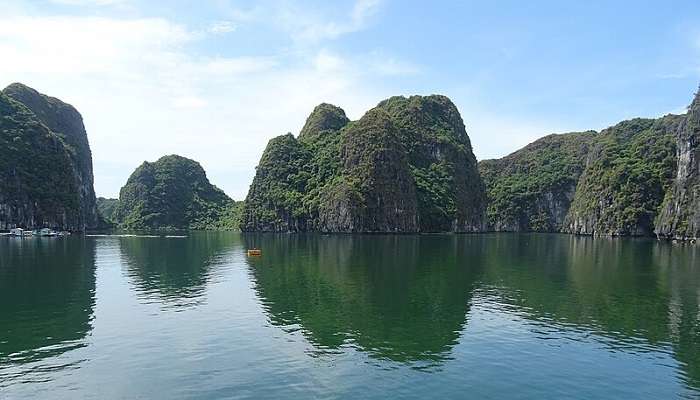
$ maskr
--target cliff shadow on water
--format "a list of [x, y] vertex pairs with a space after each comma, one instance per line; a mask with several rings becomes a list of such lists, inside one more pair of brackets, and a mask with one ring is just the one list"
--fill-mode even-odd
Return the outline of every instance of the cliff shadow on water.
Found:
[[[0, 387], [17, 379], [32, 380], [34, 370], [3, 374], [3, 366], [32, 363], [58, 356], [68, 351], [86, 346], [86, 338], [92, 330], [95, 301], [95, 241], [77, 237], [58, 239], [48, 238], [37, 238], [25, 239], [0, 237], [0, 301], [2, 311], [0, 315]], [[34, 372], [41, 373], [40, 369]]]
[[460, 237], [440, 235], [411, 236], [363, 235], [304, 235], [246, 234], [242, 238], [248, 247], [257, 246], [265, 250], [260, 259], [249, 258], [248, 264], [255, 283], [255, 289], [272, 323], [287, 330], [299, 329], [321, 354], [351, 347], [366, 353], [371, 357], [406, 363], [418, 368], [438, 365], [450, 358], [450, 353], [466, 323], [472, 290], [479, 276], [479, 247], [465, 245]]

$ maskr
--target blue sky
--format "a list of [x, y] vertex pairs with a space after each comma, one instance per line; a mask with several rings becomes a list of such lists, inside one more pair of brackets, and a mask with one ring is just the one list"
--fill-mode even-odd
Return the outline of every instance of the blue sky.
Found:
[[626, 118], [684, 112], [700, 82], [700, 4], [696, 1], [645, 2], [641, 1], [552, 1], [444, 2], [373, 0], [319, 2], [305, 1], [196, 1], [80, 0], [29, 1], [5, 0], [0, 5], [0, 86], [19, 81], [74, 104], [83, 115], [91, 142], [97, 194], [115, 197], [133, 169], [143, 161], [174, 153], [194, 158], [204, 166], [211, 181], [237, 200], [245, 196], [258, 160], [269, 138], [288, 132], [297, 133], [313, 106], [324, 101], [343, 107], [353, 120], [384, 98], [394, 95], [444, 93], [458, 105], [478, 159], [501, 157], [548, 133], [604, 128]]

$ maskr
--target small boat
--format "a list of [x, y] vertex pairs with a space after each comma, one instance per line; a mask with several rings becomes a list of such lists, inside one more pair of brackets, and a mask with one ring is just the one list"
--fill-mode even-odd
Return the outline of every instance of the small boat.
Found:
[[50, 237], [57, 236], [57, 232], [53, 231], [52, 229], [46, 228], [41, 228], [43, 229], [38, 229], [33, 232], [34, 237], [35, 236]]
[[262, 255], [262, 251], [259, 249], [254, 248], [252, 249], [248, 249], [247, 251], [247, 255], [250, 256], [260, 256]]
[[21, 237], [25, 235], [25, 230], [21, 228], [11, 228], [9, 234], [11, 236], [16, 236]]

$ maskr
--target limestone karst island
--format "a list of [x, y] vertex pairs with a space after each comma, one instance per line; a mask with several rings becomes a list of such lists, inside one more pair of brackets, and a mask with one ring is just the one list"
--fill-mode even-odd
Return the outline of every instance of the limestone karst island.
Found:
[[145, 231], [162, 230], [237, 230], [249, 232], [400, 233], [556, 232], [601, 236], [654, 236], [665, 239], [696, 240], [700, 234], [700, 96], [696, 96], [684, 114], [626, 120], [602, 130], [547, 135], [500, 159], [477, 161], [461, 115], [450, 99], [442, 95], [393, 97], [382, 101], [356, 121], [349, 120], [342, 108], [324, 102], [313, 109], [297, 136], [290, 133], [271, 139], [263, 152], [245, 200], [235, 201], [210, 182], [199, 162], [173, 154], [139, 165], [119, 191], [119, 199], [95, 198], [91, 150], [81, 116], [74, 107], [20, 83], [12, 83], [1, 94], [3, 156], [0, 228], [51, 229], [81, 232], [110, 229]]
[[0, 0], [0, 400], [135, 399], [461, 400], [465, 399], [700, 400], [700, 4], [697, 0], [589, 2], [334, 0], [215, 0], [164, 2], [138, 0]]

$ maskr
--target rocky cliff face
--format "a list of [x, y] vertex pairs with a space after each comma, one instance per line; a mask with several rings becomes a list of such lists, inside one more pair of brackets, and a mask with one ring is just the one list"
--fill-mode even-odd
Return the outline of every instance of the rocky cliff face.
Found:
[[301, 139], [310, 139], [312, 140], [327, 131], [337, 131], [344, 127], [350, 122], [342, 109], [336, 106], [326, 103], [322, 103], [314, 109], [310, 116], [307, 119], [304, 126], [300, 132], [299, 137]]
[[700, 164], [698, 150], [700, 130], [700, 99], [696, 97], [687, 115], [670, 115], [656, 119], [634, 119], [622, 122], [599, 133], [593, 131], [547, 136], [502, 159], [481, 161], [477, 166], [463, 122], [455, 106], [444, 96], [388, 98], [356, 122], [349, 122], [340, 108], [326, 104], [319, 105], [308, 119], [298, 139], [290, 134], [271, 140], [263, 155], [244, 207], [241, 229], [252, 231], [286, 231], [360, 232], [511, 231], [563, 232], [592, 235], [653, 235], [675, 238], [697, 238], [700, 230]]
[[228, 214], [230, 208], [235, 207], [235, 203], [222, 191], [210, 183], [201, 165], [195, 161], [175, 155], [162, 157], [154, 163], [145, 162], [132, 173], [126, 184], [120, 191], [119, 201], [114, 214], [114, 219], [120, 228], [138, 230], [167, 229], [211, 229], [220, 227], [222, 219]]
[[256, 169], [256, 173], [245, 201], [240, 230], [247, 231], [280, 232], [297, 232], [306, 230], [309, 217], [303, 204], [304, 195], [309, 177], [308, 166], [311, 154], [291, 133], [271, 139], [267, 146]]
[[503, 158], [495, 160], [484, 160], [479, 163], [479, 168], [487, 188], [488, 202], [487, 212], [489, 229], [497, 231], [520, 231], [557, 232], [561, 230], [575, 193], [578, 180], [585, 167], [587, 155], [596, 136], [596, 132], [572, 133], [546, 136]]
[[696, 97], [688, 115], [669, 115], [656, 119], [631, 119], [601, 131], [547, 136], [502, 159], [481, 161], [479, 167], [487, 186], [489, 228], [498, 231], [524, 231], [561, 232], [601, 236], [649, 236], [655, 233], [663, 237], [688, 238], [697, 237], [698, 221], [698, 189], [697, 134], [700, 123], [700, 103]]
[[674, 134], [685, 117], [670, 115], [656, 120], [646, 119], [635, 119], [622, 122], [601, 132], [587, 159], [586, 167], [578, 183], [576, 193], [563, 230], [570, 233], [612, 236], [623, 235], [644, 236], [651, 235], [654, 230], [654, 222], [666, 192], [670, 186], [676, 163]]
[[398, 131], [387, 113], [380, 109], [375, 109], [370, 111], [344, 132], [340, 149], [341, 173], [330, 185], [325, 188], [321, 197], [318, 229], [325, 232], [418, 232], [418, 221], [416, 187], [409, 167], [405, 149], [398, 138]]
[[6, 229], [18, 226], [28, 228], [48, 226], [76, 230], [82, 229], [79, 211], [79, 199], [77, 185], [70, 156], [61, 139], [40, 122], [33, 113], [22, 104], [0, 93], [0, 228]]
[[118, 199], [98, 197], [96, 203], [98, 210], [99, 217], [103, 226], [108, 227], [114, 223], [114, 214], [116, 209], [118, 205]]
[[71, 158], [77, 181], [80, 209], [80, 224], [84, 225], [82, 230], [98, 227], [98, 218], [94, 188], [92, 157], [87, 135], [81, 115], [74, 107], [55, 98], [44, 95], [31, 88], [19, 83], [15, 83], [2, 90], [7, 96], [22, 103], [33, 112], [37, 119], [56, 135], [60, 137], [67, 148]]
[[17, 226], [28, 228], [48, 227], [80, 231], [97, 226], [97, 222], [90, 150], [80, 116], [74, 108], [56, 99], [45, 96], [21, 84], [13, 84], [0, 93], [0, 165], [0, 229], [6, 229]]
[[430, 96], [393, 97], [382, 102], [376, 107], [387, 112], [398, 130], [398, 136], [406, 151], [411, 173], [415, 181], [420, 230], [424, 232], [449, 231], [460, 232], [475, 232], [485, 229], [485, 190], [463, 121], [455, 105], [445, 96], [434, 95]]
[[665, 197], [661, 212], [656, 222], [656, 234], [661, 237], [669, 238], [690, 239], [700, 238], [700, 92], [695, 97], [684, 120], [680, 124], [675, 137], [677, 165], [672, 186]]
[[326, 103], [318, 106], [309, 118], [298, 140], [290, 134], [271, 140], [263, 155], [245, 204], [241, 229], [252, 231], [394, 232], [441, 231], [478, 231], [484, 227], [485, 193], [468, 137], [456, 107], [444, 96], [416, 96], [409, 98], [397, 97], [386, 100], [355, 122], [348, 122], [343, 111]]

